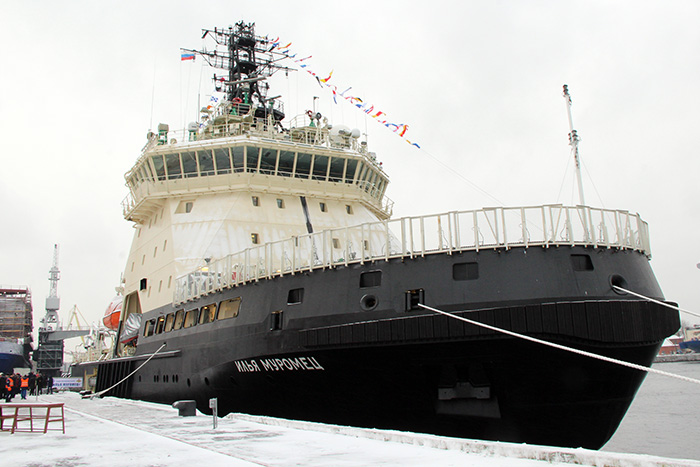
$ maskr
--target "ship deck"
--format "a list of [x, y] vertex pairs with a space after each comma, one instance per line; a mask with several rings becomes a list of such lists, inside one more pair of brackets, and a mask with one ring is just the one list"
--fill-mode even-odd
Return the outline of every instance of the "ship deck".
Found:
[[60, 393], [29, 399], [41, 402], [64, 402], [66, 409], [66, 435], [56, 432], [41, 435], [41, 443], [36, 443], [39, 435], [30, 433], [1, 433], [0, 455], [7, 465], [89, 465], [96, 466], [129, 465], [134, 467], [152, 465], [186, 465], [190, 463], [237, 466], [259, 465], [274, 466], [299, 465], [316, 466], [395, 465], [410, 466], [434, 465], [519, 466], [603, 465], [650, 466], [700, 466], [700, 462], [630, 454], [619, 454], [578, 449], [564, 449], [529, 445], [466, 440], [402, 432], [353, 428], [235, 414], [219, 419], [217, 428], [213, 430], [211, 417], [200, 415], [193, 417], [179, 417], [176, 410], [164, 405], [111, 398], [89, 400], [80, 398], [76, 393]]

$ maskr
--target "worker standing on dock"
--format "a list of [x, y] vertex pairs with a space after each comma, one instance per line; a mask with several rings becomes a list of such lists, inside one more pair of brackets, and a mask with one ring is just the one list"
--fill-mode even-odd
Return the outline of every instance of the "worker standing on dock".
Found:
[[13, 388], [14, 382], [12, 376], [13, 375], [7, 375], [4, 388], [5, 388], [5, 401], [9, 403], [12, 399], [13, 395]]
[[29, 387], [29, 376], [24, 374], [21, 378], [20, 382], [21, 398], [22, 400], [26, 400]]
[[36, 376], [33, 372], [29, 372], [29, 395], [32, 396], [36, 395]]
[[12, 386], [12, 397], [14, 397], [18, 394], [20, 393], [21, 382], [21, 378], [20, 374], [16, 373], [15, 372], [12, 376], [13, 383]]
[[37, 382], [36, 380], [37, 387], [37, 391], [38, 395], [41, 395], [45, 384], [45, 379], [43, 375], [39, 372], [37, 372]]
[[4, 373], [0, 373], [0, 399], [5, 399], [6, 390], [5, 389], [6, 381], [6, 377]]

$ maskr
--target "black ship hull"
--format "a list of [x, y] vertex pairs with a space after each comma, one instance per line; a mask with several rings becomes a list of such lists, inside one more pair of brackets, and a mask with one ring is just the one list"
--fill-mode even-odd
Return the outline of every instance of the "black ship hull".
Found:
[[[599, 448], [612, 436], [643, 380], [644, 372], [518, 339], [415, 307], [416, 301], [501, 328], [648, 367], [664, 339], [680, 326], [677, 312], [612, 291], [611, 284], [624, 285], [647, 296], [663, 299], [646, 257], [638, 252], [578, 247], [556, 247], [465, 252], [353, 265], [280, 277], [222, 291], [173, 308], [167, 307], [145, 314], [145, 321], [181, 309], [192, 309], [234, 297], [241, 297], [240, 314], [235, 318], [140, 338], [137, 355], [100, 364], [96, 390], [106, 389], [134, 369], [165, 342], [167, 347], [111, 395], [167, 403], [182, 399], [195, 399], [200, 410], [208, 412], [208, 399], [218, 397], [220, 414], [234, 411], [339, 424], [407, 430], [453, 436], [576, 447]], [[290, 291], [303, 289], [301, 296], [298, 301], [290, 303]]]

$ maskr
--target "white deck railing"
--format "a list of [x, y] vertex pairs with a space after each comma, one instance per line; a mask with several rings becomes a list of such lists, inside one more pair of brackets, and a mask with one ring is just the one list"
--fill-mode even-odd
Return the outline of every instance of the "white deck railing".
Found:
[[412, 258], [432, 254], [520, 247], [568, 245], [637, 250], [650, 257], [648, 226], [638, 215], [623, 211], [593, 208], [584, 206], [545, 205], [541, 206], [504, 208], [498, 207], [398, 219], [324, 231], [270, 243], [244, 250], [210, 262], [208, 265], [177, 279], [174, 303], [181, 303], [203, 295], [249, 282], [318, 269], [397, 258]]

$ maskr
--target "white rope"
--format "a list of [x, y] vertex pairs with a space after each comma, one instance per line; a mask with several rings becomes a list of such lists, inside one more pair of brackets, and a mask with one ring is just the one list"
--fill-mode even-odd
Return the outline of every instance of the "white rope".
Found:
[[124, 382], [138, 371], [145, 365], [161, 350], [166, 346], [165, 341], [149, 358], [138, 367], [120, 381], [115, 384], [109, 388], [101, 391], [97, 393], [86, 396], [91, 399], [95, 397], [99, 397]]
[[659, 301], [654, 299], [631, 291], [618, 286], [612, 285], [613, 289], [628, 293], [639, 298], [641, 298], [665, 307], [689, 314], [693, 316], [700, 317], [700, 314], [695, 313], [667, 303]]
[[488, 329], [515, 337], [569, 352], [619, 365], [624, 366], [646, 372], [653, 373], [678, 379], [697, 384], [700, 384], [700, 380], [670, 373], [663, 371], [624, 361], [569, 347], [539, 339], [472, 320], [443, 311], [421, 304], [417, 305], [430, 311], [463, 321], [476, 326]]

